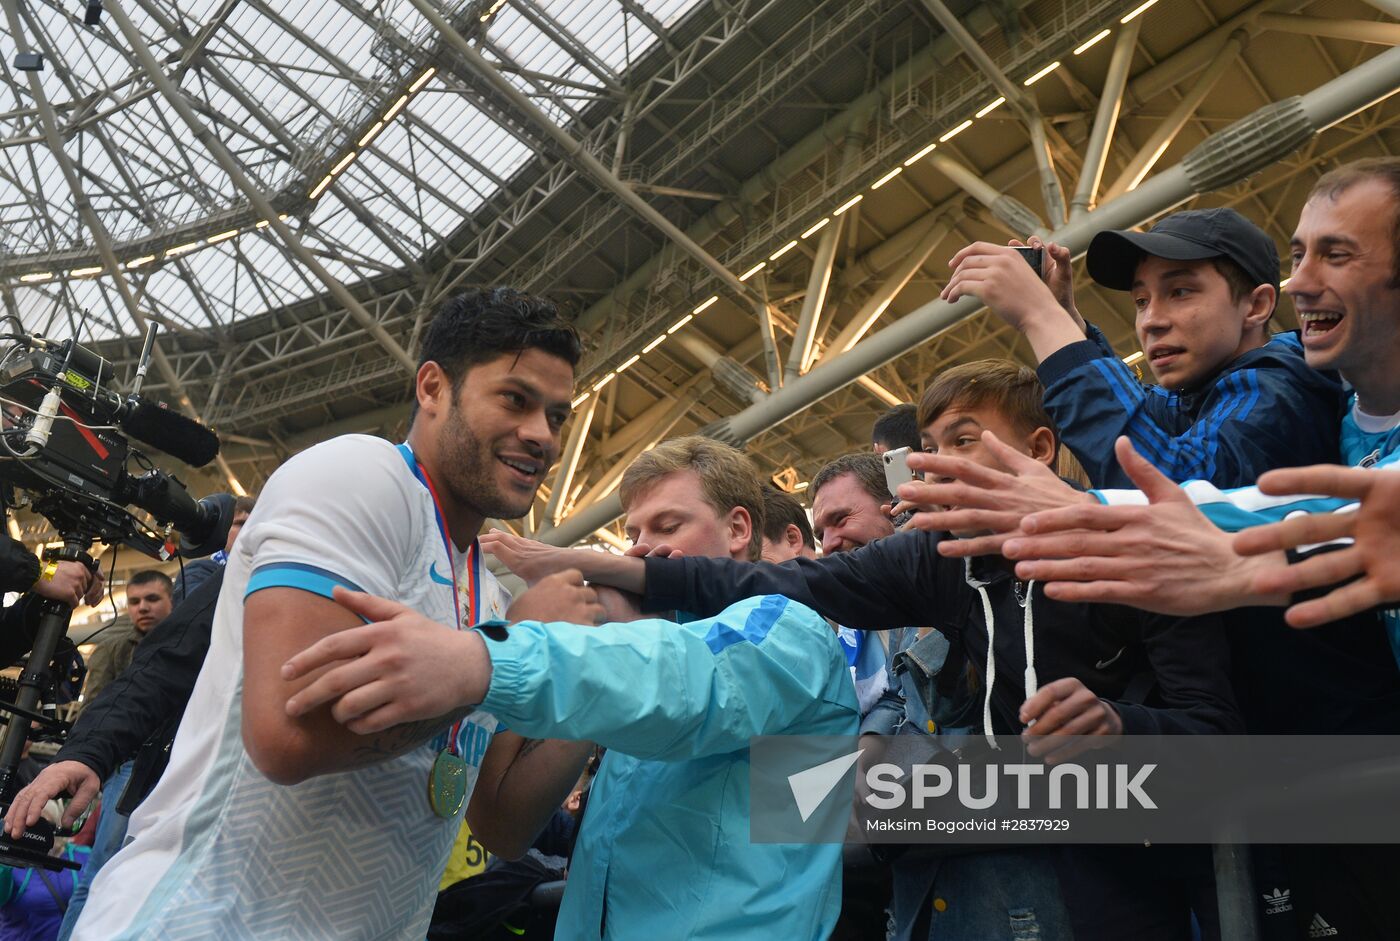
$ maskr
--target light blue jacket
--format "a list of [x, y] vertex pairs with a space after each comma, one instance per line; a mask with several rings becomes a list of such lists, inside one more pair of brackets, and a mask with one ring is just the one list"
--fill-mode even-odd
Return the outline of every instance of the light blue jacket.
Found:
[[568, 624], [521, 623], [511, 626], [507, 640], [487, 640], [494, 672], [483, 708], [521, 736], [592, 740], [609, 748], [592, 788], [558, 921], [557, 939], [692, 939], [821, 941], [829, 936], [841, 907], [841, 845], [758, 844], [750, 842], [749, 742], [752, 737], [779, 734], [856, 735], [859, 715], [846, 660], [828, 623], [805, 605], [772, 595], [742, 600], [714, 617], [680, 624], [658, 618], [589, 628]]

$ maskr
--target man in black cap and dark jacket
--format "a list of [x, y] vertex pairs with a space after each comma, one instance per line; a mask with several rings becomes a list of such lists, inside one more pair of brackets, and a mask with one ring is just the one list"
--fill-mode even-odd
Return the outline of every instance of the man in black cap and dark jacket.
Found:
[[1143, 385], [1096, 328], [1084, 321], [1074, 304], [1068, 250], [1052, 243], [1044, 247], [1043, 283], [1011, 248], [979, 242], [962, 249], [952, 260], [955, 272], [941, 295], [950, 301], [971, 294], [1027, 337], [1039, 362], [1047, 409], [1096, 488], [1133, 487], [1114, 458], [1113, 441], [1125, 434], [1156, 467], [1173, 480], [1202, 479], [1223, 487], [1250, 485], [1261, 473], [1277, 467], [1337, 462], [1337, 433], [1347, 399], [1338, 377], [1308, 367], [1297, 331], [1270, 336], [1269, 327], [1279, 294], [1279, 256], [1269, 235], [1230, 208], [1181, 211], [1164, 217], [1148, 232], [1106, 230], [1093, 237], [1086, 258], [1088, 273], [1099, 285], [1132, 295], [1137, 338], [1146, 363], [1159, 385]]

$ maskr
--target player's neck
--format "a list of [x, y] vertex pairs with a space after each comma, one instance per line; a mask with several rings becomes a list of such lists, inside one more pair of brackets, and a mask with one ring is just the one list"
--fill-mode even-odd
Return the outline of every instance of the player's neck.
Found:
[[460, 551], [465, 551], [477, 536], [485, 523], [485, 514], [473, 506], [455, 499], [451, 491], [444, 485], [445, 475], [440, 472], [437, 452], [428, 435], [419, 433], [416, 426], [408, 435], [408, 442], [420, 466], [432, 481], [440, 509], [446, 519], [454, 545]]
[[1395, 414], [1400, 408], [1400, 375], [1392, 368], [1386, 368], [1378, 363], [1377, 368], [1371, 369], [1362, 375], [1353, 375], [1351, 371], [1343, 374], [1343, 378], [1351, 383], [1357, 394], [1357, 401], [1361, 410], [1369, 415], [1384, 416]]

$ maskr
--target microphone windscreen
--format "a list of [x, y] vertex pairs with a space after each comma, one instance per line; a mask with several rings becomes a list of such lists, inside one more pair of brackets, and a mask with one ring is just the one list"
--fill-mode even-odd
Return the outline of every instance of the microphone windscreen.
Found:
[[211, 462], [219, 452], [219, 441], [216, 434], [203, 425], [178, 412], [142, 400], [120, 423], [123, 430], [140, 441], [158, 449], [194, 467], [201, 467]]

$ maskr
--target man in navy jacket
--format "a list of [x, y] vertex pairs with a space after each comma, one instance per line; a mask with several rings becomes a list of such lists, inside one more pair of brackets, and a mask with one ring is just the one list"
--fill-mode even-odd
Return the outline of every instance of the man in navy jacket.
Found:
[[1279, 294], [1279, 259], [1273, 240], [1231, 208], [1182, 211], [1165, 217], [1150, 232], [1102, 231], [1093, 238], [1086, 258], [1089, 274], [1103, 287], [1131, 293], [1137, 339], [1158, 385], [1144, 385], [1120, 359], [1099, 330], [1083, 321], [1073, 301], [1069, 250], [1054, 244], [1045, 246], [1044, 283], [1011, 248], [976, 242], [953, 257], [954, 274], [942, 294], [948, 301], [972, 294], [1028, 338], [1039, 362], [1047, 409], [1095, 487], [1132, 487], [1114, 459], [1113, 441], [1123, 434], [1160, 470], [1173, 480], [1202, 479], [1223, 487], [1246, 485], [1271, 468], [1337, 461], [1337, 433], [1346, 395], [1335, 375], [1308, 367], [1297, 331], [1269, 336], [1269, 326]]

